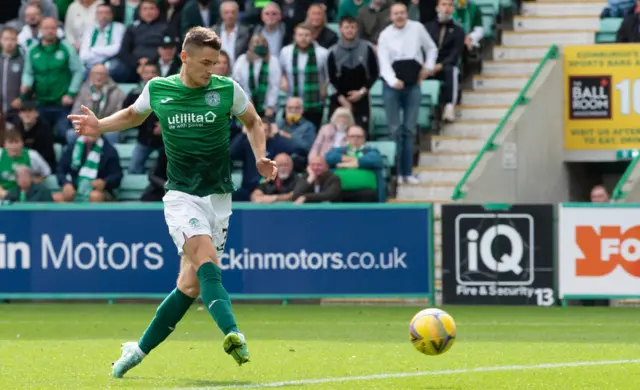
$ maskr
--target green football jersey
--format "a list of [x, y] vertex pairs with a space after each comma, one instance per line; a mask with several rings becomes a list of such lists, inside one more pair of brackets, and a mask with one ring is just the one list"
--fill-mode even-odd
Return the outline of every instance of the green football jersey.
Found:
[[178, 74], [164, 78], [158, 77], [148, 82], [134, 105], [134, 110], [139, 114], [155, 113], [159, 120], [167, 159], [167, 179], [166, 189], [179, 191], [198, 196], [230, 193], [235, 190], [231, 177], [232, 162], [230, 156], [230, 127], [231, 115], [242, 115], [248, 108], [249, 100], [240, 86], [228, 77], [212, 76], [209, 85], [201, 88], [189, 88], [182, 83]]

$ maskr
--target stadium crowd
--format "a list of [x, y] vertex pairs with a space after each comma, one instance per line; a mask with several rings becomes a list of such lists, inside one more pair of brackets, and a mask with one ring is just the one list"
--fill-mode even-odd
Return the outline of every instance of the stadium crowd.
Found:
[[[153, 114], [137, 129], [120, 133], [109, 133], [100, 138], [77, 137], [66, 115], [80, 112], [81, 104], [90, 107], [100, 119], [134, 103], [148, 80], [180, 72], [180, 45], [185, 33], [193, 26], [209, 26], [221, 37], [223, 52], [215, 74], [233, 77], [247, 92], [263, 119], [268, 156], [276, 161], [280, 177], [268, 184], [260, 180], [246, 135], [239, 121], [232, 122], [230, 153], [243, 175], [233, 200], [261, 203], [290, 202], [373, 202], [386, 200], [389, 164], [396, 166], [398, 182], [413, 184], [420, 182], [412, 172], [423, 79], [441, 80], [441, 109], [436, 120], [455, 121], [455, 106], [459, 100], [461, 72], [467, 59], [478, 57], [483, 33], [480, 11], [468, 0], [412, 0], [395, 2], [388, 0], [273, 0], [3, 0], [0, 69], [2, 116], [0, 128], [0, 199], [13, 202], [99, 202], [119, 200], [118, 191], [126, 175], [148, 175], [148, 185], [139, 198], [143, 201], [160, 201], [166, 179], [166, 160], [159, 122]], [[397, 162], [390, 162], [374, 147], [367, 145], [372, 125], [371, 90], [380, 79], [388, 129], [397, 146]], [[118, 145], [135, 142], [128, 164], [122, 163]], [[55, 176], [55, 186], [46, 185]]]

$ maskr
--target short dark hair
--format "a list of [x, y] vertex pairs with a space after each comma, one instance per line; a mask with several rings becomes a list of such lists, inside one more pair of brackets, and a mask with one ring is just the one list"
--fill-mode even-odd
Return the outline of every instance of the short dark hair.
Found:
[[23, 139], [22, 135], [20, 131], [13, 129], [15, 130], [10, 130], [5, 132], [4, 141], [5, 143], [10, 141], [14, 142], [23, 141]]
[[19, 34], [19, 31], [15, 28], [11, 26], [4, 26], [4, 27], [1, 32], [0, 35], [6, 33], [4, 32], [9, 32], [13, 33], [17, 35]]
[[155, 68], [158, 72], [160, 71], [159, 67], [157, 63], [149, 62], [148, 62], [143, 65], [143, 69], [145, 67], [151, 67]]
[[190, 29], [185, 36], [182, 49], [184, 52], [193, 47], [203, 48], [201, 47], [208, 47], [218, 51], [221, 50], [222, 44], [220, 37], [212, 30], [201, 26], [197, 26]]
[[310, 25], [304, 22], [303, 23], [299, 23], [295, 28], [296, 30], [299, 29], [304, 29], [311, 32], [313, 29]]
[[344, 15], [339, 21], [339, 26], [341, 26], [346, 23], [350, 23], [357, 24], [357, 20], [353, 17], [349, 15]]
[[95, 8], [105, 7], [111, 10], [113, 14], [113, 6], [109, 5], [111, 4], [105, 3], [101, 3]]
[[158, 8], [159, 8], [159, 5], [157, 0], [140, 0], [139, 5], [140, 6], [145, 3], [148, 3], [152, 4]]

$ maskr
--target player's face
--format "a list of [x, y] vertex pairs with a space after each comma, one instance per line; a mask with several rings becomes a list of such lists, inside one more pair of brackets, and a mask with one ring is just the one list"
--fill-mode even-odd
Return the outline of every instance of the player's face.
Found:
[[215, 74], [215, 67], [219, 60], [219, 51], [213, 49], [208, 47], [203, 47], [201, 48], [197, 48], [181, 54], [186, 73], [193, 83], [200, 86], [204, 86], [208, 84], [212, 75]]

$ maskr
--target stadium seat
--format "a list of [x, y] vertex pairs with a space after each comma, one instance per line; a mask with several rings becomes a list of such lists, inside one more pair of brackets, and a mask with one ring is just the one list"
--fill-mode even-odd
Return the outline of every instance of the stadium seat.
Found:
[[[120, 158], [121, 167], [125, 172], [128, 171], [131, 162], [132, 154], [136, 143], [131, 143], [123, 144], [125, 143], [115, 144], [114, 146], [117, 151]], [[148, 160], [146, 161], [145, 166], [148, 170], [149, 169], [153, 168], [157, 159], [158, 153], [154, 151], [151, 154]]]
[[394, 167], [396, 159], [396, 150], [397, 146], [396, 142], [392, 141], [370, 141], [366, 144], [369, 146], [377, 149], [382, 155], [385, 161], [385, 165], [389, 167]]
[[64, 150], [64, 146], [63, 145], [58, 143], [54, 143], [54, 152], [56, 157], [56, 161], [59, 161]]
[[42, 183], [47, 188], [52, 192], [56, 192], [60, 191], [60, 187], [58, 183], [56, 175], [50, 175], [46, 177]]
[[126, 174], [123, 178], [121, 185], [118, 191], [118, 199], [122, 201], [138, 201], [140, 198], [142, 193], [149, 183], [147, 175], [141, 174]]
[[124, 92], [125, 96], [129, 94], [132, 90], [138, 86], [140, 84], [134, 83], [120, 83], [119, 85], [120, 89]]
[[232, 181], [236, 187], [236, 188], [240, 188], [242, 183], [242, 173], [240, 172], [232, 172]]
[[340, 35], [339, 27], [339, 23], [327, 23], [327, 28], [328, 28], [333, 31], [337, 34]]
[[621, 18], [606, 18], [600, 20], [600, 29], [595, 35], [595, 43], [614, 43], [616, 40], [616, 35], [621, 23], [623, 19]]

